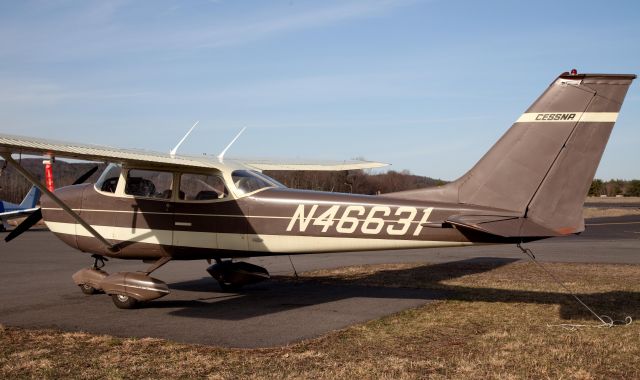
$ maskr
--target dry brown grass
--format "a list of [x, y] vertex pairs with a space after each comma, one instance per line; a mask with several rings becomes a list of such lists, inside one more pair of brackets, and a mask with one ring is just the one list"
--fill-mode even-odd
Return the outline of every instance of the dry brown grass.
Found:
[[614, 217], [632, 215], [640, 215], [640, 208], [625, 206], [623, 205], [636, 204], [640, 204], [640, 197], [619, 197], [621, 198], [611, 197], [604, 198], [596, 197], [587, 197], [585, 201], [587, 203], [597, 204], [609, 206], [610, 207], [585, 207], [583, 210], [583, 214], [584, 218]]
[[[47, 330], [28, 330], [6, 327], [0, 330], [0, 377], [95, 378], [266, 378], [372, 378], [395, 379], [424, 378], [557, 378], [576, 379], [640, 377], [640, 326], [635, 323], [625, 327], [603, 328], [587, 328], [571, 331], [549, 325], [561, 323], [597, 324], [588, 315], [531, 263], [512, 263], [469, 262], [437, 265], [389, 265], [354, 267], [304, 274], [302, 281], [434, 289], [442, 301], [334, 332], [319, 338], [280, 348], [247, 350], [218, 348], [174, 343], [156, 339], [124, 339], [80, 333], [69, 333]], [[640, 267], [629, 265], [547, 264], [555, 273], [562, 277], [598, 311], [610, 313], [616, 318], [640, 315]]]
[[585, 201], [587, 203], [594, 203], [609, 204], [614, 203], [618, 204], [633, 203], [640, 203], [640, 197], [587, 197]]
[[585, 207], [583, 210], [583, 217], [586, 218], [614, 217], [633, 215], [640, 215], [640, 209], [632, 208], [593, 208]]

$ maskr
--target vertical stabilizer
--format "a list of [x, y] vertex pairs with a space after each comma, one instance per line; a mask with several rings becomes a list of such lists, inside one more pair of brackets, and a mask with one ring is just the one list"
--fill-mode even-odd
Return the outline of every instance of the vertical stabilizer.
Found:
[[19, 208], [24, 209], [35, 208], [37, 203], [39, 200], [41, 192], [40, 191], [37, 187], [33, 186], [32, 186], [30, 190], [25, 197], [21, 203], [20, 202]]

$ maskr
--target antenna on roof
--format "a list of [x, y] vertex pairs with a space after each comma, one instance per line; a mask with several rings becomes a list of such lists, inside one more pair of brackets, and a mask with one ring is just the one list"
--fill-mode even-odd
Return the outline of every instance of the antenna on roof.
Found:
[[185, 140], [196, 126], [199, 122], [200, 121], [196, 121], [186, 134], [184, 136], [172, 150], [170, 150], [170, 155], [172, 158], [175, 157], [176, 154], [178, 149]]
[[223, 162], [223, 160], [224, 156], [227, 151], [232, 145], [240, 136], [244, 131], [246, 128], [247, 127], [243, 127], [242, 129], [235, 137], [226, 147], [217, 157], [219, 161], [219, 162]]

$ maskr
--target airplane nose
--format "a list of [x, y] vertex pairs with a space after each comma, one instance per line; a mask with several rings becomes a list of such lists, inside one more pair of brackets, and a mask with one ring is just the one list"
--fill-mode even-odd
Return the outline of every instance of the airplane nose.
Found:
[[[85, 187], [90, 186], [90, 184], [83, 184], [81, 185], [74, 185], [61, 188], [55, 190], [54, 194], [69, 207], [74, 210], [80, 210], [82, 207], [82, 200]], [[74, 219], [70, 216], [57, 204], [45, 194], [43, 194], [41, 200], [41, 206], [44, 220], [46, 221], [74, 223]]]

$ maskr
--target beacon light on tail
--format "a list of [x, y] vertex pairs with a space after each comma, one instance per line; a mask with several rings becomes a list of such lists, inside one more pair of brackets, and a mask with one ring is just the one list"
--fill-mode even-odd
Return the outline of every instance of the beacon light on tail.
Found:
[[[234, 260], [245, 257], [290, 254], [462, 246], [478, 244], [512, 244], [578, 233], [584, 230], [582, 205], [627, 91], [635, 75], [603, 74], [580, 74], [573, 71], [559, 75], [543, 93], [515, 122], [478, 163], [459, 179], [440, 187], [371, 196], [289, 189], [264, 174], [260, 170], [350, 170], [384, 166], [374, 162], [276, 162], [223, 159], [120, 149], [92, 145], [72, 144], [19, 136], [0, 135], [0, 154], [47, 195], [42, 201], [42, 215], [49, 229], [71, 247], [94, 255], [97, 264], [74, 275], [74, 281], [87, 293], [103, 292], [111, 295], [117, 307], [130, 308], [169, 293], [166, 284], [150, 276], [153, 271], [173, 260], [215, 260], [208, 271], [226, 290], [270, 278], [266, 269]], [[10, 154], [19, 152], [114, 162], [103, 173], [95, 185], [81, 184], [50, 191], [20, 167]], [[145, 272], [121, 272], [110, 275], [98, 265], [107, 257], [145, 261], [151, 265]]]

